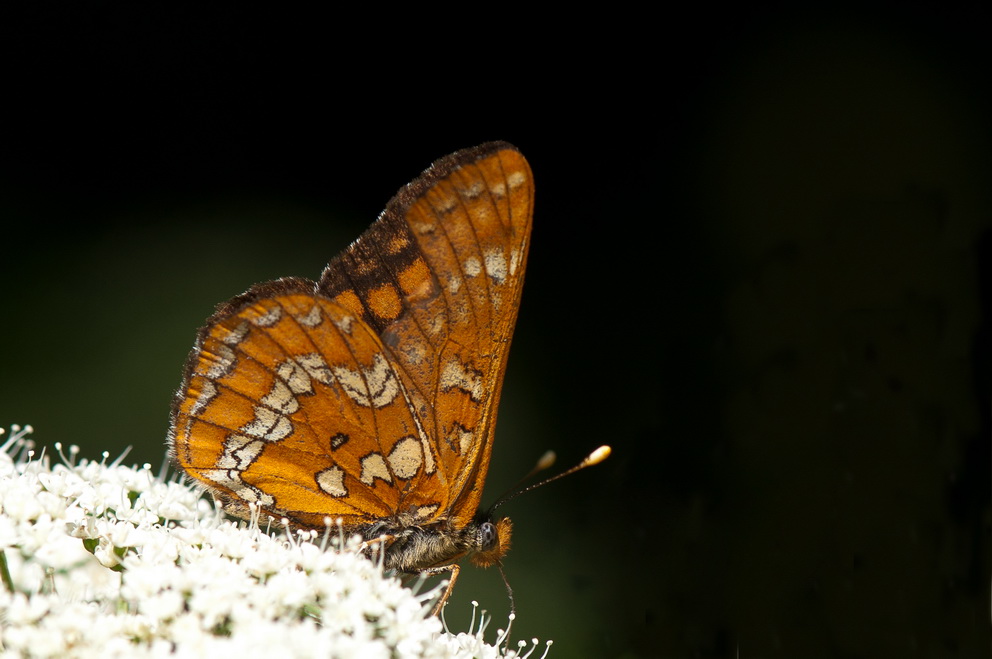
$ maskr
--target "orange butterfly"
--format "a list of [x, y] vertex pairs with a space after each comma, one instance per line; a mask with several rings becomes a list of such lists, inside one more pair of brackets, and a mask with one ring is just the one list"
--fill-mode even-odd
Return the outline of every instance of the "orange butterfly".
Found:
[[391, 200], [378, 220], [351, 246], [327, 265], [318, 283], [295, 277], [259, 284], [220, 306], [199, 333], [173, 406], [169, 450], [182, 469], [219, 496], [228, 512], [248, 519], [252, 503], [263, 513], [299, 527], [325, 529], [325, 520], [341, 518], [346, 531], [360, 534], [369, 544], [381, 543], [385, 568], [408, 573], [451, 571], [450, 583], [437, 608], [447, 599], [458, 573], [457, 560], [469, 554], [476, 565], [497, 565], [510, 546], [511, 520], [477, 512], [489, 463], [500, 391], [522, 288], [531, 228], [534, 190], [530, 166], [514, 146], [497, 141], [452, 154], [438, 161]]

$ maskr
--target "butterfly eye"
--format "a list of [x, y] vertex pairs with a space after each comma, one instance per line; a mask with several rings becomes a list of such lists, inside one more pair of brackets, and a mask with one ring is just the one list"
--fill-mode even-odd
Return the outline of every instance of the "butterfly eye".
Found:
[[479, 529], [479, 541], [480, 551], [487, 552], [497, 548], [499, 541], [496, 525], [490, 522], [484, 522]]
[[470, 560], [478, 567], [487, 567], [499, 564], [501, 559], [509, 550], [512, 531], [512, 524], [509, 518], [503, 517], [495, 523], [488, 521], [484, 521], [479, 524], [476, 536], [477, 547]]

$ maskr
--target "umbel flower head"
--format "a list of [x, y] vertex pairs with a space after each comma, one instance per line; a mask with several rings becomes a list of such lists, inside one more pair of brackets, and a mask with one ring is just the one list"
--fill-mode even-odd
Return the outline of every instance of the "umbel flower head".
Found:
[[0, 451], [0, 651], [27, 657], [172, 657], [181, 656], [376, 657], [529, 657], [538, 646], [536, 640], [512, 650], [504, 646], [507, 634], [499, 632], [495, 646], [484, 643], [485, 619], [465, 633], [453, 635], [428, 613], [439, 589], [417, 594], [390, 577], [331, 529], [325, 534], [266, 533], [255, 524], [228, 521], [197, 489], [153, 473], [149, 467], [126, 467], [116, 462], [79, 460], [77, 446], [64, 453], [58, 444], [59, 461], [34, 452], [30, 426], [13, 426]]

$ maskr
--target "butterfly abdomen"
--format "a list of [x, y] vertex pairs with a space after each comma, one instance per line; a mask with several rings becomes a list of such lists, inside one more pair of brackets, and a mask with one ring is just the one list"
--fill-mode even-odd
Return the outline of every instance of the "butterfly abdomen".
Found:
[[376, 541], [381, 539], [386, 548], [382, 564], [388, 569], [414, 573], [430, 568], [448, 565], [470, 554], [474, 563], [485, 567], [496, 563], [508, 551], [511, 526], [508, 517], [495, 522], [483, 518], [458, 529], [447, 520], [424, 525], [405, 525], [384, 520], [360, 529], [360, 533], [375, 551]]

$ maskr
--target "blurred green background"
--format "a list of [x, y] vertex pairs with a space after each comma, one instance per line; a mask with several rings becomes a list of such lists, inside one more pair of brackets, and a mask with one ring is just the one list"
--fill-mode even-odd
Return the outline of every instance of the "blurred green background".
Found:
[[[371, 222], [395, 191], [441, 155], [491, 139], [509, 139], [525, 152], [536, 174], [537, 205], [527, 281], [503, 397], [487, 497], [496, 497], [550, 447], [567, 467], [604, 442], [616, 451], [607, 463], [515, 500], [504, 509], [517, 524], [506, 568], [519, 606], [514, 638], [554, 638], [552, 657], [982, 656], [990, 644], [990, 320], [992, 316], [992, 91], [987, 26], [980, 9], [949, 11], [875, 3], [852, 9], [705, 9], [658, 19], [628, 14], [560, 15], [546, 24], [509, 7], [452, 10], [443, 25], [412, 7], [397, 15], [378, 7], [373, 16], [309, 15], [272, 7], [266, 14], [212, 4], [189, 10], [104, 4], [33, 10], [7, 21], [0, 254], [4, 309], [0, 349], [0, 424], [32, 423], [38, 443], [78, 443], [89, 458], [134, 447], [127, 461], [162, 464], [170, 401], [197, 328], [215, 306], [257, 282], [289, 275], [312, 277]], [[505, 624], [508, 602], [498, 573], [468, 567], [447, 613], [454, 630], [465, 630], [473, 598]]]

